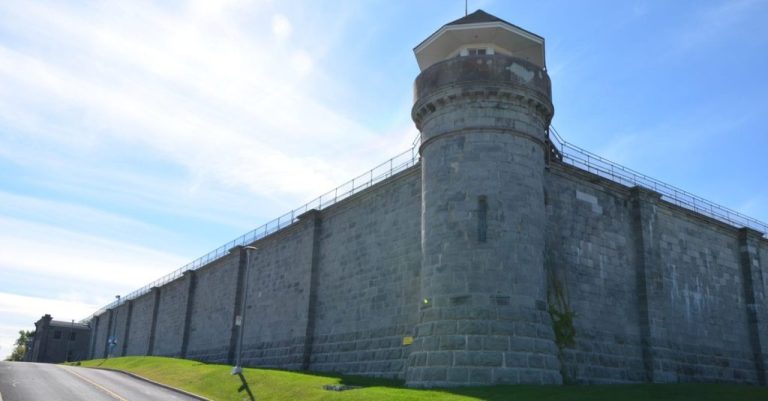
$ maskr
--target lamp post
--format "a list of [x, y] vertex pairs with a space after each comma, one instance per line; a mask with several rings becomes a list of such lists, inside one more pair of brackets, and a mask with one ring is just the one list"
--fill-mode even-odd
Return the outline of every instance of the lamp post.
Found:
[[116, 301], [115, 312], [113, 320], [113, 328], [112, 326], [113, 331], [111, 336], [108, 341], [109, 341], [109, 352], [107, 356], [107, 359], [112, 356], [113, 349], [116, 345], [117, 341], [116, 336], [116, 331], [118, 311], [121, 295], [115, 295]]
[[71, 322], [70, 331], [68, 338], [65, 340], [67, 345], [66, 347], [66, 351], [65, 362], [70, 362], [70, 356], [72, 337], [72, 333], [74, 333], [74, 321], [72, 318]]
[[[259, 249], [250, 245], [243, 248], [246, 252], [246, 264], [244, 276], [244, 280], [242, 300], [240, 310], [238, 335], [238, 339], [236, 353], [236, 363], [232, 370], [231, 375], [242, 374], [241, 358], [242, 354], [242, 346], [245, 327], [245, 317], [247, 301], [249, 278], [251, 259], [251, 252]], [[237, 318], [235, 324], [238, 324]]]

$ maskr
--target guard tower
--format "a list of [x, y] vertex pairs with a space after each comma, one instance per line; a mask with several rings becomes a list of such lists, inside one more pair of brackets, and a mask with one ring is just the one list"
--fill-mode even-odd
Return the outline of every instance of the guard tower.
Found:
[[421, 134], [422, 192], [422, 256], [420, 321], [408, 361], [406, 384], [417, 387], [481, 385], [508, 383], [562, 383], [550, 316], [547, 311], [546, 280], [544, 267], [545, 215], [543, 180], [546, 149], [546, 132], [553, 115], [550, 80], [546, 72], [543, 38], [487, 13], [480, 10], [442, 27], [414, 49], [421, 72], [416, 79], [412, 117]]

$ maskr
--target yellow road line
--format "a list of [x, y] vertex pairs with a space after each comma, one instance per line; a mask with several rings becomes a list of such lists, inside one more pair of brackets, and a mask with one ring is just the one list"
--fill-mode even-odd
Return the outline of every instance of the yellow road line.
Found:
[[84, 376], [77, 373], [74, 369], [68, 368], [62, 366], [63, 369], [69, 372], [83, 380], [95, 386], [105, 392], [109, 395], [117, 400], [122, 401], [128, 401], [128, 400], [115, 393], [103, 386]]

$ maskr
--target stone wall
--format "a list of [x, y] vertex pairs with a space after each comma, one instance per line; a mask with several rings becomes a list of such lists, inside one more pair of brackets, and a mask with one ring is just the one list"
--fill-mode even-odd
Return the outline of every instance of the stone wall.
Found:
[[[163, 286], [159, 289], [160, 293], [159, 300], [155, 334], [153, 346], [149, 353], [151, 355], [177, 357], [181, 355], [187, 304], [190, 277], [188, 274]], [[149, 327], [144, 330], [152, 329]]]
[[642, 381], [644, 377], [639, 325], [636, 272], [635, 242], [628, 189], [606, 182], [589, 182], [590, 175], [580, 175], [577, 171], [557, 169], [554, 165], [546, 178], [547, 239], [545, 259], [549, 277], [549, 307], [573, 316], [574, 337], [564, 339], [573, 341], [573, 345], [563, 349], [563, 382], [607, 382]]
[[[235, 324], [236, 316], [243, 314], [245, 323], [242, 356], [244, 364], [295, 369], [312, 369], [402, 378], [407, 350], [402, 338], [411, 334], [417, 318], [420, 257], [420, 169], [414, 167], [320, 212], [310, 211], [293, 224], [252, 244], [259, 249], [252, 252], [249, 270], [245, 250], [237, 249], [222, 258], [131, 301], [126, 302], [94, 319], [94, 331], [98, 336], [94, 344], [93, 357], [103, 357], [107, 335], [116, 329], [119, 342], [114, 355], [162, 355], [233, 364], [237, 344], [238, 328]], [[244, 314], [241, 305], [243, 295], [247, 300]], [[112, 327], [112, 318], [116, 314], [117, 328]]]
[[311, 287], [315, 225], [319, 224], [316, 213], [311, 212], [301, 218], [300, 222], [258, 243], [258, 251], [253, 251], [245, 294], [248, 306], [244, 315], [246, 324], [244, 331], [243, 363], [248, 365], [300, 369], [304, 366], [305, 350], [307, 343], [307, 326], [309, 322], [309, 302]]
[[149, 350], [149, 341], [151, 333], [151, 327], [155, 297], [153, 291], [132, 301], [133, 304], [131, 312], [130, 326], [128, 331], [128, 335], [124, 339], [124, 347], [123, 355], [147, 355]]
[[239, 263], [239, 254], [234, 253], [226, 256], [196, 271], [188, 273], [193, 282], [191, 302], [186, 306], [191, 309], [186, 312], [186, 332], [182, 337], [184, 341], [183, 345], [182, 354], [186, 358], [224, 363], [228, 362], [229, 347], [232, 333], [235, 300], [234, 296], [237, 283], [237, 274]]
[[[552, 317], [564, 382], [590, 383], [704, 381], [764, 383], [768, 338], [766, 291], [768, 241], [755, 232], [732, 227], [666, 202], [652, 191], [623, 186], [570, 166], [553, 162], [545, 172], [546, 243], [544, 257], [548, 291], [546, 308]], [[411, 345], [404, 345], [404, 338], [418, 335], [421, 276], [421, 165], [416, 166], [324, 210], [308, 212], [297, 222], [254, 243], [248, 272], [247, 252], [243, 248], [100, 316], [92, 321], [92, 357], [105, 356], [107, 336], [115, 329], [119, 337], [115, 354], [179, 356], [233, 364], [238, 334], [234, 316], [242, 314], [241, 301], [246, 296], [243, 362], [252, 365], [404, 378]], [[540, 342], [512, 335], [507, 340], [534, 350], [551, 342], [551, 333]]]
[[116, 340], [116, 344], [112, 350], [112, 355], [117, 356], [123, 356], [123, 348], [126, 344], [126, 337], [125, 339], [126, 330], [129, 326], [129, 320], [132, 307], [132, 301], [121, 303], [118, 307], [114, 309], [112, 334], [114, 333]]
[[407, 357], [408, 347], [403, 345], [403, 337], [412, 335], [418, 318], [420, 254], [420, 224], [421, 178], [418, 166], [397, 176], [388, 182], [350, 202], [344, 202], [323, 211], [317, 275], [316, 308], [310, 368], [314, 370], [330, 370], [353, 374], [365, 374], [377, 376], [400, 377], [404, 376], [404, 362]]
[[[568, 166], [553, 165], [547, 177], [547, 268], [550, 275], [550, 305], [570, 313], [573, 319], [573, 343], [562, 347], [563, 371], [565, 381], [596, 383], [653, 381], [658, 382], [704, 381], [764, 383], [763, 367], [756, 367], [756, 358], [764, 358], [765, 352], [752, 343], [765, 337], [765, 319], [750, 325], [745, 288], [754, 288], [760, 297], [753, 303], [758, 311], [765, 309], [763, 271], [758, 259], [749, 260], [759, 282], [747, 285], [741, 259], [738, 229], [666, 202], [651, 190], [625, 187]], [[767, 242], [754, 233], [755, 256], [762, 252]]]
[[94, 358], [102, 358], [106, 356], [106, 345], [109, 334], [110, 321], [111, 317], [109, 310], [91, 321], [91, 356]]

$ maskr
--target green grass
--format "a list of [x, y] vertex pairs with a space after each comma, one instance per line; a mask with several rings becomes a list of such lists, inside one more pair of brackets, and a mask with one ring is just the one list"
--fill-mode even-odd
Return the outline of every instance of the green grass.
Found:
[[[254, 397], [257, 401], [284, 400], [319, 401], [324, 400], [407, 401], [437, 400], [456, 401], [484, 400], [493, 401], [615, 401], [665, 400], [726, 401], [768, 400], [768, 388], [753, 386], [722, 384], [652, 384], [561, 386], [531, 386], [527, 385], [461, 388], [457, 389], [421, 390], [404, 388], [400, 381], [328, 374], [245, 368], [243, 374]], [[106, 360], [101, 359], [81, 362], [81, 366], [110, 368], [126, 371], [218, 401], [241, 401], [250, 399], [246, 392], [237, 392], [242, 384], [239, 377], [230, 375], [231, 366], [208, 364], [187, 360], [157, 357], [123, 357]], [[340, 392], [323, 390], [323, 385], [338, 384], [364, 386], [361, 388]]]

